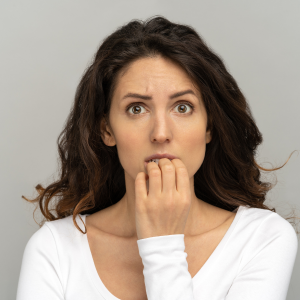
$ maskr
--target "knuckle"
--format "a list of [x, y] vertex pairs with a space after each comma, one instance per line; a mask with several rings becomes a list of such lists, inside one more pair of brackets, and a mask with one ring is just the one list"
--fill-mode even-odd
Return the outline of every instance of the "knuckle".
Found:
[[143, 203], [140, 203], [143, 201], [137, 201], [138, 203], [137, 202], [135, 206], [136, 212], [138, 212], [140, 214], [146, 214], [147, 212], [147, 210], [144, 204], [143, 206]]
[[178, 172], [180, 172], [182, 174], [187, 174], [187, 169], [184, 167], [179, 167], [177, 168]]
[[144, 181], [140, 179], [136, 179], [135, 184], [137, 186], [138, 186], [142, 185]]
[[190, 202], [190, 197], [183, 197], [182, 201], [181, 201], [184, 206], [184, 207], [188, 208], [190, 206], [191, 200]]
[[149, 172], [149, 174], [152, 174], [150, 175], [156, 177], [160, 176], [160, 171], [156, 169], [151, 169]]
[[138, 173], [138, 176], [137, 174], [135, 182], [142, 182], [143, 180], [143, 174], [142, 173]]
[[167, 172], [171, 172], [175, 170], [173, 169], [175, 169], [173, 165], [169, 164], [164, 165], [162, 168]]
[[183, 197], [182, 201], [181, 201], [184, 205], [188, 205], [190, 202], [188, 197]]
[[170, 200], [166, 201], [165, 202], [165, 206], [168, 210], [172, 210], [175, 209], [175, 205], [174, 201]]

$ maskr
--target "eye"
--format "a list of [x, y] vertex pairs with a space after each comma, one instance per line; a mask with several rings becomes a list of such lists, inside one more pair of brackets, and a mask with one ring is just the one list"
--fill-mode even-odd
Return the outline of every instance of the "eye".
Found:
[[176, 108], [178, 106], [179, 108], [178, 109], [179, 111], [184, 113], [185, 112], [186, 112], [186, 109], [184, 107], [190, 106], [191, 110], [190, 108], [190, 112], [187, 113], [188, 114], [193, 112], [194, 110], [194, 106], [188, 102], [183, 102], [179, 103], [177, 106], [176, 104]]
[[[177, 110], [181, 112], [179, 114], [191, 114], [194, 110], [194, 106], [189, 102], [183, 101], [185, 102], [181, 102], [175, 106], [180, 108]], [[126, 109], [127, 113], [130, 109], [130, 108], [143, 107], [144, 109], [143, 103], [132, 103], [134, 104], [130, 104]], [[131, 115], [140, 115], [140, 113], [138, 113], [142, 110], [139, 109], [135, 110], [130, 110], [137, 113], [128, 113]], [[188, 106], [190, 106], [191, 109], [190, 110], [188, 113], [186, 113], [186, 108], [184, 108]]]
[[[128, 107], [127, 107], [126, 111], [128, 112], [130, 108], [142, 107], [144, 108], [141, 104], [137, 103], [133, 103], [135, 104], [132, 104]], [[140, 114], [139, 112], [142, 110], [138, 109], [134, 109], [133, 111], [137, 112], [135, 113], [132, 114], [134, 115]], [[132, 115], [131, 113], [130, 115]]]

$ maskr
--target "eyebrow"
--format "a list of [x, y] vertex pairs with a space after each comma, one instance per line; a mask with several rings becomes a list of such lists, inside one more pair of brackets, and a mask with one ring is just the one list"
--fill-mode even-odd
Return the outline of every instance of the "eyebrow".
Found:
[[[127, 93], [121, 100], [131, 97], [129, 98], [136, 98], [144, 100], [152, 100], [152, 98], [151, 96], [143, 95], [136, 93]], [[189, 89], [187, 90], [178, 92], [171, 95], [170, 96], [169, 98], [170, 100], [181, 96], [187, 94], [191, 94], [196, 96], [196, 95], [193, 90]]]

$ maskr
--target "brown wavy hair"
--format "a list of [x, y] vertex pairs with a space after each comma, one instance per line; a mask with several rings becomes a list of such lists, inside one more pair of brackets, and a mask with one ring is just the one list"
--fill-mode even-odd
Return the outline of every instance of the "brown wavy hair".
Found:
[[[110, 125], [108, 117], [117, 76], [121, 70], [125, 70], [131, 63], [141, 58], [160, 56], [170, 59], [180, 65], [200, 89], [206, 107], [208, 119], [207, 130], [211, 130], [212, 140], [206, 146], [205, 160], [194, 176], [195, 193], [198, 198], [217, 207], [230, 211], [241, 205], [270, 210], [276, 212], [275, 208], [270, 208], [264, 205], [267, 192], [273, 188], [274, 184], [261, 181], [261, 171], [274, 171], [283, 167], [289, 159], [280, 167], [266, 170], [255, 162], [256, 150], [263, 140], [262, 135], [255, 122], [247, 102], [236, 81], [227, 70], [221, 58], [211, 49], [191, 26], [174, 23], [161, 16], [155, 16], [145, 21], [134, 20], [119, 28], [103, 40], [90, 65], [86, 70], [76, 90], [74, 102], [63, 129], [57, 140], [59, 155], [59, 179], [44, 188], [40, 183], [35, 187], [39, 195], [32, 200], [22, 196], [27, 201], [38, 204], [34, 211], [39, 207], [44, 218], [40, 226], [45, 222], [64, 218], [73, 214], [74, 226], [83, 233], [76, 222], [76, 215], [81, 214], [91, 214], [117, 203], [126, 193], [124, 170], [119, 160], [116, 147], [106, 146], [102, 140], [100, 126], [103, 119]], [[56, 199], [53, 210], [49, 208], [50, 201]], [[56, 217], [50, 212], [55, 211]]]

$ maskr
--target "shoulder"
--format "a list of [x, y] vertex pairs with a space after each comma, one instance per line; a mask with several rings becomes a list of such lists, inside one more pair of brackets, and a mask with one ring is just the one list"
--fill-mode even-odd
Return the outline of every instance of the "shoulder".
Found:
[[[27, 243], [26, 247], [28, 252], [33, 250], [46, 251], [52, 251], [52, 248], [56, 248], [58, 244], [64, 243], [68, 243], [72, 238], [72, 240], [78, 236], [83, 235], [75, 226], [73, 222], [73, 216], [69, 216], [62, 219], [51, 221], [46, 221], [41, 228], [40, 228], [32, 235]], [[84, 227], [78, 215], [76, 220], [79, 227], [84, 231]]]
[[54, 245], [54, 241], [52, 233], [48, 226], [45, 224], [40, 228], [31, 236], [26, 245], [25, 249], [25, 253], [33, 253], [42, 249], [46, 246], [47, 244], [49, 248]]
[[266, 209], [255, 208], [247, 207], [243, 207], [244, 211], [243, 212], [243, 222], [251, 227], [261, 234], [268, 236], [288, 235], [292, 237], [297, 239], [296, 233], [292, 225], [285, 219], [277, 213]]
[[[253, 274], [259, 274], [261, 281], [256, 281], [264, 286], [264, 282], [270, 282], [274, 287], [274, 284], [282, 284], [282, 280], [289, 280], [297, 254], [298, 246], [298, 240], [297, 235], [292, 225], [282, 217], [278, 213], [263, 209], [243, 207], [240, 216], [239, 225], [235, 237], [235, 246], [238, 259], [237, 277], [236, 282], [245, 282], [245, 284], [253, 279]], [[285, 283], [288, 287], [288, 282]]]
[[265, 209], [244, 207], [241, 216], [239, 229], [240, 231], [240, 236], [244, 236], [245, 240], [251, 245], [252, 253], [253, 255], [256, 251], [260, 251], [264, 249], [272, 249], [277, 252], [284, 251], [294, 255], [297, 253], [298, 245], [298, 238], [295, 230], [291, 224], [277, 213]]
[[23, 255], [22, 264], [22, 269], [25, 269], [27, 273], [28, 271], [37, 273], [41, 271], [41, 269], [45, 269], [50, 267], [54, 267], [58, 271], [59, 267], [58, 255], [56, 243], [52, 232], [49, 228], [45, 223], [42, 227], [37, 230], [30, 238], [26, 244]]
[[[73, 215], [71, 215], [64, 218], [52, 221], [48, 221], [43, 225], [45, 225], [54, 233], [52, 234], [68, 235], [72, 235], [76, 233], [77, 232], [82, 234], [75, 226], [73, 219]], [[85, 226], [84, 228], [83, 222], [85, 218], [85, 216], [81, 215], [77, 215], [75, 219], [76, 222], [78, 226], [83, 231], [85, 231]]]

